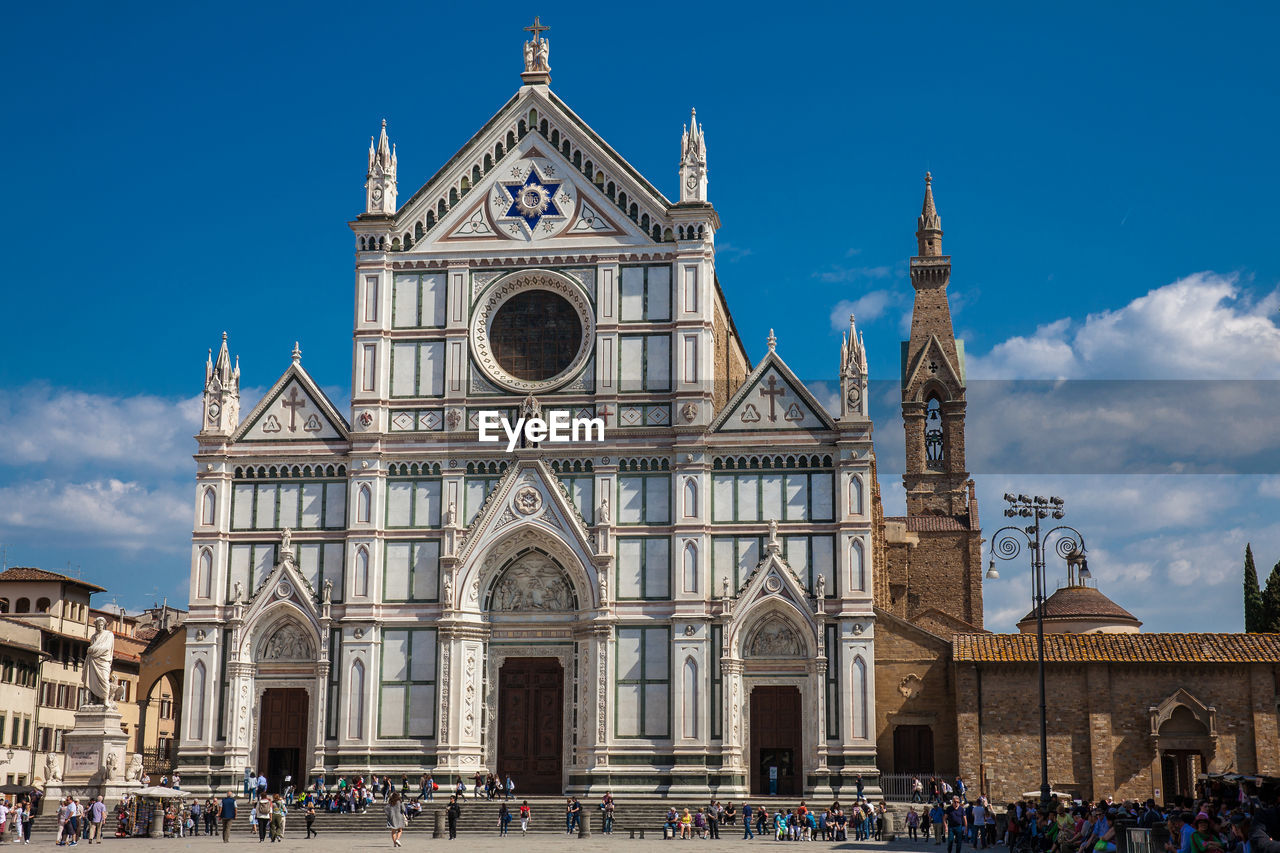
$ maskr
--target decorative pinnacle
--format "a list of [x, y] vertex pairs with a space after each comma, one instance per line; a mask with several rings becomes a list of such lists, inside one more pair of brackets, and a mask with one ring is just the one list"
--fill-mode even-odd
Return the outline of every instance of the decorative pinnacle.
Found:
[[300, 363], [301, 353], [299, 342], [296, 340], [291, 354], [292, 362], [296, 364]]
[[767, 343], [769, 351], [772, 352], [776, 350], [777, 339], [772, 328], [771, 328], [767, 339]]

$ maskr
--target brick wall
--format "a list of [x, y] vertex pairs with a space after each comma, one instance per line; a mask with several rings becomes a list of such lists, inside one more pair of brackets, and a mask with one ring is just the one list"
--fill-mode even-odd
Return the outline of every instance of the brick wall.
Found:
[[[1188, 663], [1177, 666], [1094, 662], [1048, 665], [1047, 692], [1050, 785], [1092, 799], [1107, 796], [1146, 799], [1162, 786], [1161, 769], [1150, 733], [1150, 708], [1158, 705], [1181, 687], [1216, 710], [1217, 739], [1206, 755], [1209, 771], [1280, 774], [1280, 742], [1276, 736], [1276, 665]], [[1002, 803], [1039, 787], [1039, 730], [1037, 666], [1024, 663], [963, 663], [956, 666], [956, 699], [961, 771], [971, 780], [985, 774], [988, 795]]]
[[[897, 725], [929, 725], [933, 731], [934, 771], [953, 772], [957, 766], [955, 687], [950, 659], [950, 643], [945, 639], [933, 636], [897, 619], [882, 615], [876, 623], [876, 671], [875, 675], [877, 758], [878, 767], [885, 772], [895, 772], [894, 729]], [[906, 687], [918, 687], [918, 695], [904, 693], [904, 680], [908, 680]]]

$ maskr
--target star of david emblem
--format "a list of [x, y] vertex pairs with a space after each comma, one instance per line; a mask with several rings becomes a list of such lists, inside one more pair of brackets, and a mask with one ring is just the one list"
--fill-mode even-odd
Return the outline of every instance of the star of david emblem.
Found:
[[511, 204], [504, 216], [523, 218], [531, 230], [537, 228], [543, 216], [553, 216], [558, 217], [562, 215], [556, 203], [555, 197], [562, 183], [548, 183], [539, 175], [536, 167], [531, 167], [528, 175], [523, 183], [511, 184], [503, 184], [504, 188], [511, 197]]

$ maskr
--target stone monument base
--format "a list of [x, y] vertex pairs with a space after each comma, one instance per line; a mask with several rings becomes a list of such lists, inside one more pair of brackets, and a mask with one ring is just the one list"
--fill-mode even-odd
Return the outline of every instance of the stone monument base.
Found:
[[129, 737], [121, 728], [122, 715], [115, 708], [101, 705], [86, 705], [77, 710], [74, 728], [64, 734], [64, 754], [61, 772], [50, 774], [54, 778], [45, 780], [45, 801], [53, 806], [68, 795], [76, 797], [85, 804], [101, 795], [110, 809], [127, 795], [141, 789], [140, 781], [126, 780], [127, 748]]

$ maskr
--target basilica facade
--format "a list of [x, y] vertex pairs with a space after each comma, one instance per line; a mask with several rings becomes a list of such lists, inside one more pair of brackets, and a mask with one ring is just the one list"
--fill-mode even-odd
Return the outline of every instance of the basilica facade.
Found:
[[[534, 31], [518, 91], [426, 184], [402, 196], [386, 124], [368, 151], [365, 211], [352, 222], [354, 328], [350, 410], [340, 412], [305, 368], [297, 345], [283, 374], [251, 411], [240, 411], [240, 369], [225, 341], [208, 363], [198, 444], [184, 725], [178, 751], [186, 787], [236, 785], [250, 767], [273, 786], [368, 772], [470, 778], [478, 771], [512, 776], [520, 793], [687, 792], [825, 794], [851, 788], [858, 773], [874, 780], [877, 742], [872, 554], [895, 546], [873, 531], [877, 509], [864, 345], [853, 325], [833, 363], [840, 375], [838, 411], [829, 412], [791, 372], [770, 330], [751, 330], [769, 349], [753, 367], [730, 314], [733, 283], [717, 277], [715, 243], [719, 219], [708, 188], [708, 144], [695, 114], [679, 139], [678, 194], [670, 198], [637, 171], [551, 91], [548, 41]], [[516, 443], [483, 441], [483, 420], [597, 418], [605, 434], [559, 443], [526, 434]], [[949, 472], [937, 501], [919, 484], [912, 501], [956, 514], [968, 498], [961, 473]], [[922, 356], [960, 370], [953, 346]]]

